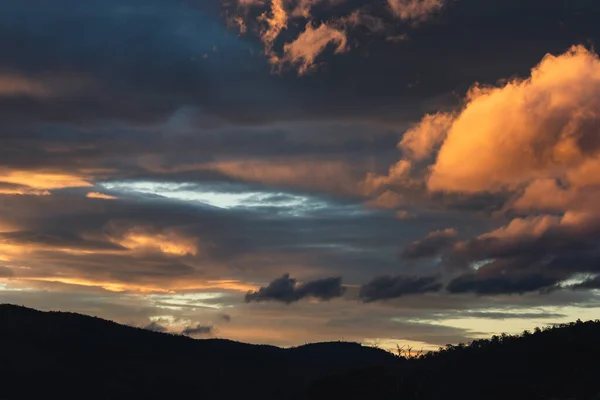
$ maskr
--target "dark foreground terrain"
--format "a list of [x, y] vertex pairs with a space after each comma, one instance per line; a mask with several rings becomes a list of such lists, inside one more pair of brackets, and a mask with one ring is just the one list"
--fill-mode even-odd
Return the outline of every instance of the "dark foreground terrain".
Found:
[[600, 399], [600, 322], [579, 322], [514, 337], [504, 336], [475, 342], [469, 346], [450, 346], [441, 351], [415, 359], [406, 360], [381, 350], [350, 343], [313, 344], [291, 349], [250, 345], [224, 340], [194, 340], [186, 337], [152, 332], [78, 314], [52, 312], [48, 313], [10, 305], [0, 305], [0, 399], [159, 399], [181, 398], [192, 399], [329, 399]]

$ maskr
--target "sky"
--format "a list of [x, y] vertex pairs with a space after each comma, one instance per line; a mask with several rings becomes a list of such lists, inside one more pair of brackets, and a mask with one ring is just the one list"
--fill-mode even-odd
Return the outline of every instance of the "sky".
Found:
[[600, 59], [594, 48], [600, 38], [600, 2], [591, 0], [274, 0], [6, 0], [0, 20], [0, 302], [93, 315], [149, 330], [285, 346], [344, 339], [393, 349], [396, 344], [430, 348], [562, 322], [600, 318], [600, 86]]

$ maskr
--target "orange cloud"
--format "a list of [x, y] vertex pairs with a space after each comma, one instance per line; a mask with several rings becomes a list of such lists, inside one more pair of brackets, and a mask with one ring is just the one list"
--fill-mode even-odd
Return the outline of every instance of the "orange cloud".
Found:
[[328, 45], [333, 44], [336, 46], [335, 53], [342, 53], [347, 51], [347, 38], [345, 32], [331, 26], [326, 23], [322, 23], [318, 28], [314, 28], [312, 22], [308, 22], [306, 26], [305, 31], [299, 35], [295, 41], [284, 46], [284, 56], [278, 63], [289, 63], [293, 65], [298, 65], [298, 75], [304, 75], [314, 68], [316, 59], [325, 49]]
[[404, 135], [398, 146], [404, 152], [406, 157], [416, 161], [420, 161], [431, 156], [433, 152], [441, 145], [446, 137], [447, 131], [451, 127], [453, 120], [453, 115], [446, 113], [437, 113], [437, 114], [425, 116], [418, 125], [408, 130]]
[[261, 38], [265, 46], [265, 54], [270, 57], [272, 62], [276, 63], [278, 59], [273, 50], [274, 43], [282, 31], [287, 28], [289, 18], [284, 6], [284, 0], [271, 0], [271, 6], [269, 14], [266, 12], [262, 14], [259, 20], [265, 22], [267, 26], [261, 33]]
[[42, 196], [46, 196], [52, 194], [48, 190], [44, 190], [34, 189], [23, 187], [16, 187], [14, 188], [0, 188], [0, 195], [29, 195]]
[[403, 184], [407, 186], [411, 184], [410, 174], [412, 169], [412, 162], [405, 160], [401, 160], [390, 168], [387, 175], [381, 175], [369, 173], [361, 184], [363, 194], [368, 195], [372, 195], [384, 187], [398, 183]]
[[569, 190], [560, 187], [555, 179], [540, 179], [534, 181], [525, 188], [523, 192], [519, 194], [514, 202], [509, 207], [519, 211], [528, 211], [537, 210], [550, 212], [555, 211], [560, 211], [565, 209], [575, 200], [576, 194], [573, 190]]
[[219, 291], [218, 290], [234, 291], [242, 293], [259, 289], [257, 285], [237, 280], [210, 280], [194, 282], [170, 282], [165, 288], [165, 283], [158, 285], [149, 283], [137, 284], [106, 280], [97, 280], [74, 277], [64, 277], [51, 276], [47, 277], [10, 277], [11, 281], [24, 283], [43, 282], [90, 287], [97, 287], [112, 292], [162, 293], [168, 293], [172, 294], [182, 292], [209, 290]]
[[462, 112], [455, 117], [442, 146], [428, 182], [428, 187], [434, 191], [455, 191], [467, 193], [513, 189], [537, 179], [571, 178], [575, 182], [583, 183], [600, 172], [600, 115], [600, 60], [597, 55], [578, 45], [561, 56], [546, 56], [527, 80], [515, 80], [502, 87], [492, 88], [473, 87], [468, 96], [468, 101]]
[[18, 194], [41, 195], [47, 195], [49, 190], [79, 187], [92, 187], [93, 185], [82, 176], [59, 173], [40, 171], [27, 171], [0, 169], [0, 183], [19, 186], [15, 188], [6, 188], [0, 189], [0, 193], [5, 194]]
[[403, 196], [390, 190], [386, 190], [385, 192], [373, 199], [365, 203], [365, 206], [369, 207], [387, 209], [395, 209], [403, 204], [404, 200]]
[[434, 13], [442, 9], [444, 5], [444, 0], [387, 0], [389, 6], [393, 14], [397, 17], [403, 20], [424, 20], [430, 17]]
[[197, 255], [198, 251], [198, 244], [196, 239], [185, 237], [174, 232], [158, 233], [151, 233], [139, 228], [134, 228], [124, 234], [123, 237], [117, 239], [113, 238], [112, 241], [130, 250], [150, 252], [158, 252], [169, 255], [178, 256]]
[[119, 198], [114, 196], [113, 196], [97, 192], [90, 192], [86, 194], [86, 198], [99, 199], [110, 200], [114, 200]]

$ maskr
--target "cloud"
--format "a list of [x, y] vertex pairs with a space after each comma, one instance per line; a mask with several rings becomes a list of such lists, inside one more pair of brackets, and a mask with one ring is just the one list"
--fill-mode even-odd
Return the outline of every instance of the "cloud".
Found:
[[32, 98], [40, 100], [49, 99], [54, 99], [67, 96], [91, 87], [90, 83], [85, 79], [78, 76], [60, 76], [62, 75], [50, 76], [33, 77], [22, 75], [24, 74], [0, 72], [0, 98], [6, 97], [21, 98]]
[[386, 30], [387, 26], [383, 19], [372, 15], [364, 11], [360, 10], [356, 10], [347, 17], [342, 19], [342, 21], [354, 28], [360, 27], [364, 27], [368, 30], [372, 32], [382, 32]]
[[443, 142], [446, 137], [447, 132], [453, 121], [453, 115], [446, 113], [438, 113], [425, 116], [418, 125], [408, 130], [404, 135], [398, 146], [410, 160], [420, 161], [426, 159], [432, 156], [433, 151], [437, 149]]
[[344, 294], [345, 290], [339, 277], [316, 280], [298, 284], [296, 279], [291, 278], [289, 274], [284, 274], [283, 276], [274, 280], [266, 287], [262, 287], [257, 291], [247, 293], [245, 297], [245, 302], [279, 301], [288, 304], [299, 301], [305, 298], [313, 297], [325, 301], [340, 297]]
[[335, 46], [334, 52], [337, 54], [342, 53], [347, 51], [347, 38], [344, 31], [331, 26], [326, 23], [322, 23], [316, 29], [311, 21], [306, 26], [305, 30], [299, 35], [295, 41], [284, 45], [284, 54], [279, 63], [287, 63], [298, 66], [298, 75], [305, 75], [315, 68], [315, 63], [317, 58], [330, 44]]
[[571, 288], [576, 289], [600, 289], [600, 275], [593, 278], [588, 279], [580, 283], [571, 286]]
[[152, 321], [151, 323], [143, 327], [143, 329], [155, 332], [164, 333], [168, 331], [168, 329], [157, 322], [156, 321]]
[[456, 278], [449, 283], [446, 288], [447, 291], [454, 294], [472, 292], [481, 295], [519, 294], [551, 288], [557, 284], [560, 280], [553, 277], [542, 274], [529, 274], [482, 276], [475, 274], [465, 275]]
[[271, 7], [269, 12], [265, 12], [260, 16], [259, 21], [265, 22], [267, 26], [261, 32], [261, 38], [265, 46], [265, 54], [270, 57], [272, 63], [276, 63], [277, 57], [273, 50], [274, 43], [282, 31], [287, 28], [288, 22], [288, 15], [285, 9], [284, 0], [270, 0]]
[[[77, 175], [73, 175], [64, 173], [47, 171], [37, 171], [15, 170], [4, 168], [0, 168], [0, 184], [10, 185], [14, 185], [14, 194], [23, 194], [46, 195], [49, 190], [82, 187], [91, 187], [94, 185], [88, 181], [86, 177]], [[8, 194], [13, 194], [8, 190]]]
[[114, 196], [113, 196], [102, 193], [96, 192], [90, 192], [86, 194], [87, 199], [88, 198], [96, 199], [111, 200], [115, 200], [119, 198]]
[[598, 249], [595, 243], [600, 235], [600, 217], [596, 205], [600, 200], [600, 193], [596, 187], [600, 170], [600, 62], [598, 55], [578, 45], [566, 52], [557, 56], [548, 55], [532, 70], [528, 79], [514, 79], [498, 86], [475, 85], [469, 92], [464, 104], [458, 112], [426, 115], [420, 123], [407, 131], [398, 146], [403, 152], [404, 158], [392, 167], [388, 176], [368, 176], [373, 187], [387, 187], [405, 182], [409, 173], [424, 177], [430, 195], [445, 199], [453, 196], [474, 199], [478, 196], [498, 196], [500, 208], [493, 213], [499, 218], [510, 216], [504, 223], [492, 230], [461, 242], [454, 231], [443, 231], [431, 234], [405, 248], [403, 258], [414, 259], [444, 255], [441, 262], [447, 271], [466, 271], [461, 276], [453, 277], [446, 289], [451, 293], [474, 293], [482, 295], [525, 293], [551, 289], [580, 273], [594, 273]]
[[443, 285], [439, 282], [437, 277], [396, 276], [385, 276], [376, 279], [364, 285], [360, 288], [359, 297], [363, 302], [371, 302], [381, 300], [385, 300], [397, 298], [404, 296], [418, 294], [422, 294], [430, 292], [438, 292], [442, 289]]
[[440, 255], [441, 252], [453, 246], [458, 241], [457, 237], [458, 233], [456, 229], [448, 228], [448, 229], [431, 232], [424, 239], [415, 242], [411, 244], [402, 251], [402, 258], [412, 260], [423, 258], [434, 257]]
[[[411, 161], [407, 160], [402, 160], [389, 168], [387, 175], [380, 175], [372, 173], [368, 173], [364, 180], [361, 183], [364, 195], [371, 195], [391, 186], [398, 185], [406, 188], [415, 185], [415, 182], [411, 176], [413, 165]], [[401, 194], [396, 193], [397, 197]], [[389, 192], [386, 189], [384, 193]], [[376, 203], [379, 200], [375, 199]]]
[[[0, 278], [9, 278], [14, 276], [12, 269], [2, 266], [0, 266]], [[0, 255], [0, 260], [2, 259]]]
[[385, 192], [373, 199], [365, 203], [365, 206], [370, 207], [386, 209], [395, 209], [402, 205], [404, 201], [403, 196], [390, 190], [386, 190]]
[[444, 5], [444, 0], [387, 0], [389, 6], [394, 15], [403, 20], [411, 20], [420, 21], [425, 20], [431, 16], [434, 13], [442, 9]]
[[164, 254], [176, 256], [183, 256], [190, 255], [195, 256], [198, 252], [198, 244], [197, 239], [186, 237], [174, 231], [158, 232], [151, 231], [142, 227], [134, 227], [116, 237], [110, 238], [113, 242], [131, 250], [146, 252], [152, 252], [157, 251]]
[[353, 175], [355, 166], [336, 160], [323, 160], [311, 158], [289, 158], [285, 160], [279, 159], [262, 159], [223, 161], [212, 163], [208, 168], [233, 178], [249, 182], [257, 182], [276, 186], [315, 190], [315, 189], [327, 192], [356, 193], [358, 189], [356, 180]]
[[182, 332], [182, 335], [189, 336], [196, 336], [209, 335], [213, 333], [214, 329], [215, 328], [211, 325], [206, 325], [196, 324], [198, 325], [186, 327]]
[[454, 191], [472, 193], [476, 192], [510, 190], [538, 179], [564, 179], [578, 186], [584, 185], [591, 182], [592, 174], [600, 164], [594, 164], [600, 155], [600, 117], [600, 60], [597, 55], [580, 46], [575, 46], [566, 53], [558, 56], [547, 55], [531, 72], [531, 77], [525, 80], [515, 79], [501, 87], [475, 87], [469, 92], [465, 107], [454, 119], [434, 165], [427, 185], [431, 191]]
[[223, 321], [227, 322], [231, 322], [232, 318], [231, 315], [227, 314], [221, 314], [220, 317]]
[[0, 75], [0, 96], [22, 96], [41, 97], [45, 97], [50, 94], [51, 90], [47, 85], [41, 82], [16, 75]]

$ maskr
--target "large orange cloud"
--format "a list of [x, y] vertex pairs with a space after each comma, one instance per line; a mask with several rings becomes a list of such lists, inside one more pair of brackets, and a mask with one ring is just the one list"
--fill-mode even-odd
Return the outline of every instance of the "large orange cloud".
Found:
[[475, 87], [469, 93], [466, 106], [453, 120], [428, 180], [428, 188], [433, 191], [451, 191], [472, 193], [515, 189], [538, 179], [571, 179], [573, 183], [584, 184], [600, 172], [598, 158], [600, 154], [600, 60], [597, 55], [577, 45], [564, 54], [557, 56], [548, 55], [533, 70], [528, 80], [515, 80], [501, 87], [487, 88]]

